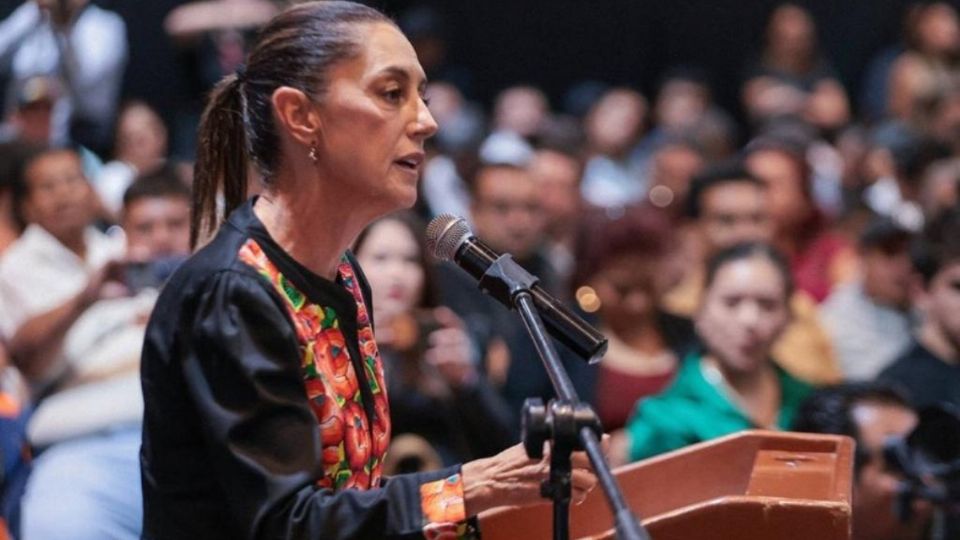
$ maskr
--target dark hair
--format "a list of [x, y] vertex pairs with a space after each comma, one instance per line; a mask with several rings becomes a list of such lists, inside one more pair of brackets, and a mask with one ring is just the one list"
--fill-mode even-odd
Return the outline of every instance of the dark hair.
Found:
[[766, 184], [754, 176], [745, 168], [741, 160], [732, 160], [712, 166], [692, 178], [687, 197], [687, 215], [692, 219], [699, 219], [703, 210], [703, 200], [707, 192], [714, 188], [722, 185], [743, 183], [753, 185], [760, 189], [766, 190]]
[[468, 177], [467, 186], [469, 194], [472, 200], [476, 202], [476, 196], [478, 192], [478, 181], [481, 175], [488, 171], [498, 170], [509, 171], [514, 171], [518, 173], [526, 173], [528, 168], [509, 163], [496, 162], [494, 163], [481, 163], [473, 170], [471, 175]]
[[960, 206], [954, 208], [939, 215], [925, 227], [923, 234], [916, 238], [911, 248], [911, 257], [915, 271], [919, 273], [925, 286], [929, 285], [936, 275], [945, 267], [956, 262], [960, 262]]
[[789, 264], [783, 254], [771, 245], [761, 242], [745, 242], [723, 249], [710, 258], [707, 263], [705, 285], [706, 290], [712, 285], [719, 270], [728, 264], [736, 261], [759, 257], [767, 260], [772, 263], [781, 275], [784, 285], [785, 299], [789, 299], [794, 291], [794, 283]]
[[25, 225], [26, 223], [23, 217], [23, 203], [29, 197], [31, 188], [27, 179], [26, 171], [37, 161], [53, 154], [68, 153], [76, 156], [80, 161], [81, 155], [73, 147], [58, 147], [28, 146], [22, 148], [18, 160], [15, 180], [12, 186], [14, 212], [17, 220]]
[[23, 177], [27, 164], [40, 152], [40, 148], [34, 146], [28, 143], [19, 141], [13, 141], [0, 144], [0, 195], [9, 193], [12, 200], [13, 217], [16, 225], [22, 230], [26, 225], [21, 212], [21, 202], [27, 196], [25, 181]]
[[852, 413], [853, 407], [867, 402], [897, 406], [909, 409], [908, 401], [894, 387], [874, 382], [843, 383], [842, 384], [817, 390], [806, 399], [799, 407], [792, 426], [793, 431], [825, 434], [844, 435], [854, 438], [857, 443], [855, 455], [855, 475], [865, 465], [871, 456], [862, 448], [860, 431]]
[[183, 198], [189, 201], [191, 197], [191, 190], [176, 174], [174, 170], [164, 167], [157, 171], [137, 178], [126, 190], [123, 197], [123, 205], [125, 209], [138, 200], [148, 198]]
[[651, 206], [633, 206], [624, 208], [621, 215], [612, 218], [608, 213], [594, 220], [588, 220], [578, 242], [576, 275], [573, 283], [574, 287], [581, 285], [603, 269], [616, 258], [627, 255], [638, 254], [654, 259], [665, 256], [672, 249], [674, 236], [670, 219], [665, 212]]
[[191, 244], [195, 245], [201, 233], [210, 233], [218, 227], [217, 198], [222, 189], [225, 216], [241, 204], [246, 197], [248, 161], [252, 160], [268, 184], [280, 164], [279, 134], [273, 119], [272, 94], [282, 85], [298, 89], [318, 102], [326, 90], [326, 76], [332, 65], [359, 56], [361, 45], [354, 27], [360, 24], [393, 22], [375, 9], [344, 0], [309, 1], [290, 7], [272, 19], [261, 31], [245, 68], [224, 78], [214, 89], [201, 119], [191, 228]]
[[422, 290], [415, 307], [434, 307], [438, 305], [433, 272], [434, 262], [431, 258], [425, 242], [426, 234], [426, 226], [417, 215], [410, 211], [399, 211], [380, 218], [367, 226], [356, 238], [352, 250], [355, 254], [359, 254], [365, 242], [369, 237], [370, 232], [380, 224], [386, 222], [394, 222], [399, 224], [412, 236], [418, 247], [418, 262], [423, 270], [424, 278]]

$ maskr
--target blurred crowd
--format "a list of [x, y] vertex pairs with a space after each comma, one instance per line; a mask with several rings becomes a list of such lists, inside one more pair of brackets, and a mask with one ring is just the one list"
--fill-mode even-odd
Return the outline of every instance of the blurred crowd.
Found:
[[[479, 291], [474, 280], [448, 263], [437, 263], [424, 246], [424, 224], [443, 212], [467, 217], [476, 235], [497, 251], [510, 253], [549, 290], [602, 330], [610, 345], [603, 362], [593, 367], [564, 348], [560, 354], [581, 397], [593, 405], [612, 438], [611, 461], [622, 464], [750, 428], [845, 434], [855, 438], [854, 539], [921, 539], [956, 526], [923, 500], [914, 501], [912, 512], [894, 512], [900, 477], [884, 460], [884, 441], [911, 433], [927, 406], [960, 411], [960, 17], [950, 3], [922, 2], [907, 8], [903, 40], [878, 53], [854, 102], [821, 49], [813, 16], [798, 4], [781, 4], [766, 22], [763, 45], [737, 75], [743, 118], [726, 111], [713, 99], [712, 82], [703, 66], [678, 65], [664, 71], [654, 94], [592, 80], [571, 88], [562, 107], [554, 107], [540, 88], [522, 85], [502, 89], [489, 110], [467, 98], [475, 74], [445, 63], [437, 16], [419, 8], [399, 18], [432, 79], [426, 93], [441, 130], [429, 141], [417, 207], [376, 221], [357, 240], [353, 249], [372, 286], [376, 332], [387, 374], [395, 437], [386, 466], [392, 472], [419, 471], [490, 455], [517, 441], [522, 404], [527, 397], [552, 398], [552, 386], [517, 316]], [[120, 16], [82, 0], [30, 0], [0, 23], [0, 68], [9, 84], [0, 133], [0, 505], [7, 537], [31, 539], [139, 538], [141, 518], [139, 457], [141, 402], [138, 368], [143, 332], [159, 288], [189, 251], [191, 168], [189, 152], [203, 101], [183, 103], [176, 126], [167, 126], [151, 105], [120, 95], [129, 39]], [[256, 29], [284, 4], [265, 0], [206, 0], [181, 4], [161, 22], [171, 41], [193, 60], [198, 85], [208, 89], [241, 66]]]

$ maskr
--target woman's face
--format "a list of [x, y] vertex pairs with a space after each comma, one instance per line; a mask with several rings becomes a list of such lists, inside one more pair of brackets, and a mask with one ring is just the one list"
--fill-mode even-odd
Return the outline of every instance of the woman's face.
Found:
[[696, 324], [709, 352], [727, 369], [736, 372], [753, 372], [766, 362], [773, 345], [788, 321], [788, 308], [783, 277], [775, 264], [760, 255], [728, 262], [719, 268], [706, 292], [696, 319]]
[[411, 44], [394, 26], [384, 23], [358, 25], [357, 30], [363, 52], [357, 57], [330, 67], [328, 86], [318, 105], [320, 120], [317, 164], [322, 179], [342, 182], [349, 186], [351, 198], [383, 212], [410, 206], [416, 201], [418, 179], [424, 163], [424, 141], [436, 132], [438, 127], [421, 96], [427, 81]]
[[761, 179], [767, 186], [770, 215], [774, 220], [779, 233], [792, 231], [806, 220], [811, 210], [802, 186], [806, 180], [793, 158], [784, 152], [777, 150], [759, 150], [750, 154], [746, 162], [747, 167], [751, 173]]
[[600, 313], [606, 324], [614, 330], [629, 330], [638, 323], [649, 321], [655, 312], [660, 297], [669, 285], [664, 279], [664, 266], [662, 258], [634, 255], [619, 256], [609, 263], [590, 281], [600, 301]]
[[374, 224], [356, 254], [372, 289], [373, 304], [376, 310], [375, 317], [380, 321], [386, 321], [398, 314], [406, 312], [415, 307], [424, 286], [424, 272], [420, 265], [419, 245], [406, 227], [395, 220], [387, 219]]

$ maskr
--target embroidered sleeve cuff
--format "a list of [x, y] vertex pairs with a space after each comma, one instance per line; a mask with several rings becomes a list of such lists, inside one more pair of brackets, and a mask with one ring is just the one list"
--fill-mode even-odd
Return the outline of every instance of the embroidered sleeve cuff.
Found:
[[421, 505], [423, 517], [423, 535], [428, 540], [465, 540], [480, 539], [475, 519], [468, 520], [465, 512], [463, 483], [461, 474], [457, 473], [443, 479], [421, 484], [420, 489]]

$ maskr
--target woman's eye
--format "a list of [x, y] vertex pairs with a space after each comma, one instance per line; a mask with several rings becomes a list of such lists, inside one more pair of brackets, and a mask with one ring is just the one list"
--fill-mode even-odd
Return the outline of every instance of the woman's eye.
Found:
[[403, 97], [403, 93], [402, 89], [393, 89], [387, 90], [384, 94], [385, 98], [389, 101], [393, 103], [399, 103]]

